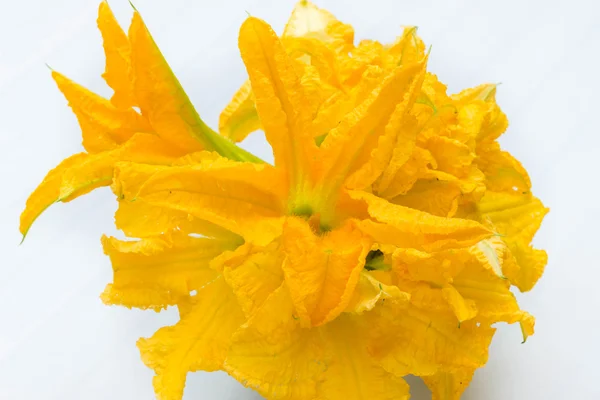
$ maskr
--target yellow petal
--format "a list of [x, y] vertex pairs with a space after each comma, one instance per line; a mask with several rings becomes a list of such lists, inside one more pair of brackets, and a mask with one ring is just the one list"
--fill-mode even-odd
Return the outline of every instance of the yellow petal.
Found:
[[316, 236], [306, 222], [298, 218], [288, 218], [284, 226], [283, 237], [283, 247], [286, 257], [283, 267], [286, 283], [288, 287], [298, 315], [302, 323], [306, 325], [318, 326], [329, 322], [342, 312], [348, 304], [359, 278], [360, 272], [364, 268], [365, 258], [372, 244], [351, 222], [322, 236]]
[[142, 359], [146, 365], [154, 370], [156, 374], [153, 380], [156, 395], [159, 400], [178, 400], [182, 398], [187, 373], [200, 370], [207, 371], [213, 371], [221, 369], [230, 344], [232, 335], [243, 322], [243, 316], [236, 302], [235, 298], [221, 277], [199, 289], [193, 307], [176, 325], [159, 329], [151, 338], [139, 340], [137, 344], [140, 350]]
[[154, 206], [146, 203], [139, 199], [133, 202], [126, 200], [119, 201], [118, 209], [115, 214], [115, 223], [116, 227], [124, 232], [127, 236], [143, 238], [155, 236], [177, 230], [187, 233], [192, 233], [205, 236], [224, 239], [225, 238], [242, 243], [243, 241], [240, 237], [225, 229], [207, 221], [196, 218], [184, 212], [163, 207]]
[[478, 100], [485, 101], [492, 100], [490, 101], [495, 101], [495, 97], [496, 91], [498, 84], [483, 84], [473, 88], [466, 89], [452, 96], [453, 100], [459, 104], [456, 105], [462, 106], [473, 102]]
[[[398, 160], [392, 161], [392, 157], [400, 155], [394, 150], [399, 147], [406, 147], [411, 148], [411, 144], [414, 139], [414, 120], [410, 113], [422, 85], [426, 69], [426, 62], [422, 62], [421, 68], [413, 78], [409, 88], [404, 95], [402, 102], [396, 106], [376, 144], [372, 142], [374, 138], [372, 134], [370, 136], [371, 145], [367, 144], [360, 157], [369, 159], [357, 171], [352, 174], [346, 183], [346, 187], [363, 188], [369, 186], [387, 169], [390, 162], [398, 162]], [[367, 154], [372, 145], [372, 149], [367, 157]]]
[[77, 118], [81, 128], [83, 137], [83, 144], [86, 150], [93, 153], [113, 149], [129, 139], [134, 134], [138, 132], [153, 132], [146, 120], [133, 109], [117, 109], [111, 102], [75, 83], [56, 71], [52, 71], [52, 76], [60, 90], [64, 95]]
[[322, 329], [332, 356], [322, 383], [319, 385], [316, 400], [331, 400], [335, 399], [346, 400], [408, 400], [410, 396], [408, 384], [401, 378], [388, 373], [373, 360], [369, 354], [365, 345], [366, 341], [364, 331], [370, 328], [362, 324], [356, 317], [345, 315], [326, 325]]
[[336, 127], [344, 117], [369, 97], [382, 80], [384, 72], [379, 66], [370, 66], [363, 74], [357, 86], [348, 91], [339, 91], [332, 95], [320, 105], [318, 112], [313, 121], [314, 129], [315, 136], [327, 135], [329, 131]]
[[334, 50], [324, 42], [312, 37], [290, 37], [283, 36], [282, 41], [287, 51], [293, 58], [305, 60], [307, 55], [311, 66], [314, 67], [320, 80], [343, 91], [343, 86], [340, 80], [339, 73], [339, 69], [337, 61], [337, 55]]
[[418, 127], [414, 120], [407, 128], [405, 143], [409, 146], [403, 149], [399, 148], [394, 149], [392, 160], [375, 186], [379, 196], [389, 199], [391, 199], [408, 192], [419, 179], [427, 176], [429, 171], [429, 165], [434, 162], [433, 157], [429, 151], [418, 147], [414, 147], [412, 141]]
[[495, 329], [467, 321], [459, 327], [454, 316], [448, 313], [425, 312], [412, 306], [405, 308], [387, 304], [374, 309], [375, 313], [367, 314], [367, 322], [370, 327], [371, 339], [369, 348], [372, 356], [379, 361], [386, 370], [398, 376], [409, 374], [418, 375], [431, 375], [440, 370], [454, 370], [458, 368], [477, 368], [487, 363], [488, 347]]
[[440, 372], [430, 376], [421, 377], [432, 393], [432, 400], [460, 400], [463, 393], [471, 381], [474, 373], [473, 369], [463, 368], [453, 372]]
[[136, 10], [129, 31], [129, 37], [131, 44], [131, 58], [135, 96], [143, 115], [147, 117], [156, 133], [166, 141], [182, 150], [189, 152], [205, 149], [216, 150], [225, 156], [227, 149], [218, 147], [226, 142], [215, 141], [216, 134], [202, 121], [150, 34], [138, 12]]
[[246, 138], [251, 133], [261, 128], [261, 123], [255, 107], [250, 81], [248, 79], [235, 94], [233, 98], [220, 115], [219, 124], [219, 132], [235, 142], [239, 142]]
[[140, 133], [133, 137], [121, 146], [113, 150], [90, 155], [77, 165], [73, 166], [64, 172], [58, 201], [68, 202], [99, 187], [110, 185], [112, 181], [115, 164], [119, 161], [133, 161], [158, 164], [169, 164], [182, 155], [179, 151], [170, 147], [155, 135]]
[[324, 344], [317, 329], [301, 329], [295, 315], [295, 310], [287, 288], [283, 284], [268, 298], [259, 310], [240, 331], [235, 334], [225, 364], [225, 370], [238, 381], [255, 390], [267, 399], [287, 400], [312, 399], [316, 398], [316, 387], [326, 369]]
[[527, 328], [528, 334], [533, 334], [533, 326], [534, 320], [528, 313], [521, 311], [516, 301], [515, 297], [510, 290], [510, 283], [497, 275], [493, 270], [489, 269], [484, 265], [480, 264], [479, 260], [473, 261], [466, 264], [466, 266], [453, 280], [452, 285], [463, 298], [474, 302], [478, 310], [477, 317], [477, 321], [488, 324], [499, 322], [513, 323], [518, 322], [526, 324]]
[[492, 234], [487, 228], [475, 221], [459, 219], [439, 217], [416, 210], [393, 204], [366, 192], [356, 191], [348, 192], [353, 199], [366, 201], [368, 207], [368, 211], [373, 220], [365, 220], [360, 223], [360, 228], [374, 238], [376, 242], [392, 244], [401, 247], [409, 247], [431, 251], [435, 249], [439, 250], [448, 248], [470, 246]]
[[142, 133], [138, 133], [124, 144], [112, 150], [94, 154], [80, 153], [65, 160], [49, 173], [41, 184], [31, 195], [21, 218], [20, 231], [25, 234], [38, 216], [53, 203], [59, 201], [68, 202], [99, 187], [110, 185], [113, 177], [113, 167], [120, 160], [133, 160], [169, 164], [181, 154], [171, 148], [154, 135]]
[[39, 217], [43, 211], [55, 202], [59, 197], [61, 183], [64, 172], [73, 166], [81, 163], [89, 156], [83, 152], [72, 156], [64, 160], [56, 167], [49, 172], [44, 179], [27, 200], [25, 209], [22, 213], [20, 219], [20, 231], [24, 238], [35, 220]]
[[393, 203], [423, 211], [437, 216], [448, 217], [452, 217], [456, 212], [458, 207], [461, 190], [457, 181], [445, 181], [436, 179], [426, 180], [423, 179], [416, 182], [406, 194], [395, 197], [390, 201]]
[[[263, 304], [271, 293], [275, 291], [283, 283], [283, 272], [281, 267], [283, 260], [283, 254], [278, 248], [279, 244], [275, 243], [265, 248], [258, 248], [249, 244], [239, 247], [236, 251], [229, 254], [224, 254], [224, 259], [218, 261], [223, 265], [217, 268], [223, 268], [223, 275], [235, 294], [247, 318], [251, 318]], [[213, 268], [216, 268], [213, 261]]]
[[345, 312], [360, 314], [373, 309], [379, 301], [392, 301], [406, 303], [409, 299], [409, 295], [401, 291], [398, 287], [391, 285], [386, 285], [379, 281], [368, 272], [362, 271], [358, 282], [351, 299], [346, 308]]
[[287, 179], [292, 190], [298, 190], [305, 177], [311, 173], [310, 155], [316, 148], [311, 130], [311, 117], [310, 106], [307, 101], [299, 77], [294, 69], [292, 61], [285, 51], [280, 41], [269, 25], [259, 19], [250, 17], [241, 25], [239, 37], [239, 48], [251, 82], [257, 110], [267, 139], [272, 146], [275, 160], [275, 165], [288, 173]]
[[236, 244], [223, 240], [190, 237], [184, 234], [180, 234], [167, 238], [158, 237], [134, 241], [121, 241], [114, 238], [103, 237], [104, 252], [110, 257], [114, 273], [114, 282], [110, 284], [102, 295], [102, 299], [105, 304], [122, 305], [127, 307], [148, 308], [158, 311], [162, 308], [176, 304], [180, 299], [190, 296], [190, 291], [199, 289], [207, 283], [215, 279], [217, 275], [215, 271], [209, 268], [210, 261], [223, 252], [232, 249]]
[[441, 289], [442, 295], [445, 301], [448, 303], [459, 322], [467, 321], [478, 315], [479, 310], [476, 302], [471, 299], [464, 298], [454, 285], [447, 285]]
[[337, 51], [342, 52], [347, 52], [353, 47], [354, 35], [354, 31], [352, 27], [337, 20], [331, 13], [317, 7], [312, 3], [306, 0], [301, 0], [297, 4], [284, 30], [283, 37], [311, 37], [327, 44]]
[[448, 173], [457, 177], [464, 177], [470, 172], [470, 168], [475, 156], [475, 155], [468, 146], [455, 139], [442, 136], [433, 136], [428, 141], [427, 148], [436, 160], [436, 165], [438, 170]]
[[[371, 154], [378, 146], [380, 136], [385, 132], [385, 128], [398, 106], [398, 117], [401, 121], [405, 111], [403, 102], [404, 96], [409, 90], [411, 84], [418, 76], [418, 72], [424, 68], [425, 61], [402, 68], [397, 69], [373, 92], [371, 96], [344, 118], [337, 127], [330, 132], [321, 146], [323, 161], [322, 172], [320, 177], [322, 184], [333, 192], [337, 191], [347, 178], [351, 177], [345, 184], [352, 188], [362, 188], [376, 179], [383, 165], [378, 165], [377, 171], [364, 172], [359, 170], [371, 161]], [[390, 128], [389, 135], [394, 137], [398, 127], [395, 122]], [[384, 139], [381, 145], [390, 149], [389, 143]], [[375, 158], [382, 158], [387, 160], [387, 156], [374, 154]], [[356, 178], [350, 175], [358, 171]], [[363, 173], [368, 176], [362, 178]]]
[[125, 33], [118, 23], [107, 2], [102, 0], [99, 7], [97, 23], [103, 39], [103, 44], [106, 60], [105, 71], [102, 76], [108, 84], [114, 91], [111, 101], [114, 106], [120, 109], [126, 109], [137, 105], [133, 95], [132, 84], [129, 76], [130, 70], [130, 55], [131, 51], [129, 41]]
[[487, 148], [478, 150], [478, 159], [477, 164], [486, 177], [486, 188], [490, 191], [527, 194], [530, 190], [531, 186], [531, 182], [527, 172], [520, 162], [507, 152], [501, 151], [498, 143], [495, 142]]
[[501, 234], [518, 263], [518, 268], [512, 268], [504, 272], [511, 282], [522, 291], [529, 291], [541, 276], [548, 258], [544, 251], [533, 249], [530, 245], [532, 239], [539, 228], [544, 217], [549, 210], [536, 198], [529, 194], [515, 194], [487, 192], [479, 204], [479, 210], [484, 221], [488, 221], [497, 232]]
[[265, 164], [238, 163], [217, 156], [213, 153], [205, 153], [203, 161], [187, 165], [153, 168], [132, 163], [119, 163], [113, 190], [126, 201], [134, 201], [141, 200], [151, 205], [173, 209], [213, 223], [242, 236], [248, 241], [264, 246], [281, 234], [282, 218], [282, 205], [280, 200], [281, 180], [277, 172], [271, 167]]
[[451, 249], [438, 252], [429, 253], [408, 248], [399, 248], [394, 251], [392, 259], [392, 269], [396, 276], [400, 279], [412, 281], [424, 281], [433, 284], [438, 287], [442, 287], [451, 282], [454, 276], [460, 272], [470, 257], [470, 253], [462, 249], [460, 250]]
[[398, 65], [405, 65], [410, 63], [417, 62], [423, 58], [425, 54], [425, 46], [423, 42], [417, 34], [417, 26], [410, 26], [403, 29], [403, 33], [390, 48], [389, 52], [394, 58], [395, 63]]

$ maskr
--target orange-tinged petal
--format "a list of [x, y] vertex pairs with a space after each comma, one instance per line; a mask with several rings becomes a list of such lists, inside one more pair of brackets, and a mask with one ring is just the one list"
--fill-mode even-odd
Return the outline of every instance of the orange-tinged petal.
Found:
[[282, 285], [271, 295], [248, 323], [235, 334], [225, 364], [225, 370], [238, 381], [269, 399], [280, 400], [289, 400], [312, 399], [316, 398], [317, 383], [322, 381], [324, 372], [327, 368], [324, 343], [319, 331], [315, 329], [301, 329], [295, 313], [295, 309], [286, 286]]
[[22, 213], [20, 219], [20, 231], [25, 237], [31, 226], [43, 211], [58, 200], [63, 176], [66, 170], [81, 163], [89, 156], [84, 153], [79, 153], [65, 159], [56, 167], [49, 172], [44, 179], [27, 200], [25, 209]]
[[62, 183], [58, 200], [65, 202], [70, 201], [99, 187], [110, 185], [113, 179], [113, 173], [115, 165], [118, 161], [132, 161], [159, 164], [169, 164], [182, 155], [178, 150], [170, 147], [155, 135], [138, 133], [123, 145], [113, 150], [90, 155], [79, 164], [73, 166], [64, 172]]
[[311, 229], [308, 223], [300, 218], [287, 218], [283, 232], [283, 250], [286, 256], [283, 268], [286, 283], [299, 318], [304, 325], [318, 326], [326, 323], [337, 317], [349, 303], [364, 265], [366, 256], [372, 244], [351, 222], [322, 236], [317, 236]]
[[313, 121], [314, 133], [317, 137], [321, 136], [325, 138], [329, 131], [336, 127], [347, 114], [351, 112], [360, 104], [368, 98], [375, 89], [379, 85], [385, 72], [379, 66], [370, 66], [366, 70], [357, 86], [348, 91], [340, 91], [330, 96], [320, 107]]
[[474, 369], [462, 368], [452, 372], [440, 372], [430, 376], [421, 377], [432, 393], [432, 400], [460, 400], [463, 393], [471, 381], [474, 373]]
[[368, 313], [365, 322], [369, 324], [371, 337], [369, 348], [371, 354], [388, 371], [398, 376], [409, 374], [418, 375], [431, 375], [439, 371], [450, 371], [459, 368], [477, 368], [487, 363], [488, 347], [495, 329], [467, 321], [459, 326], [453, 314], [440, 312], [425, 312], [413, 306], [401, 307], [388, 304], [374, 309], [374, 313]]
[[402, 102], [396, 106], [376, 144], [373, 141], [375, 137], [372, 133], [367, 141], [366, 148], [362, 150], [362, 155], [358, 158], [366, 160], [362, 166], [350, 176], [345, 185], [351, 188], [362, 188], [370, 186], [387, 168], [391, 161], [393, 156], [399, 156], [394, 150], [399, 147], [404, 146], [411, 147], [411, 143], [413, 139], [413, 132], [414, 118], [409, 114], [412, 108], [422, 85], [426, 69], [426, 62], [423, 62], [420, 69], [412, 79], [410, 86], [404, 95]]
[[281, 234], [282, 220], [282, 206], [280, 198], [281, 180], [277, 171], [265, 164], [240, 163], [221, 158], [212, 153], [205, 153], [203, 161], [186, 165], [152, 168], [132, 163], [119, 163], [113, 190], [126, 201], [140, 199], [148, 204], [181, 211], [203, 220], [211, 222], [244, 237], [248, 241], [264, 246]]
[[236, 142], [242, 141], [251, 133], [261, 128], [261, 124], [254, 102], [251, 83], [248, 79], [235, 94], [231, 101], [220, 114], [219, 125], [219, 133]]
[[456, 247], [463, 247], [472, 245], [483, 239], [491, 236], [492, 232], [476, 221], [440, 217], [416, 210], [393, 204], [366, 192], [356, 191], [349, 191], [350, 196], [357, 200], [361, 199], [367, 203], [369, 213], [373, 220], [365, 220], [360, 223], [360, 228], [374, 238], [376, 242], [391, 244], [401, 247], [410, 247], [430, 251]]
[[105, 71], [102, 76], [108, 84], [114, 91], [111, 101], [114, 106], [121, 109], [128, 109], [133, 106], [137, 105], [133, 95], [132, 83], [130, 77], [130, 58], [131, 48], [126, 34], [119, 25], [107, 2], [102, 0], [99, 7], [97, 23], [103, 39], [103, 44], [106, 60]]
[[175, 304], [181, 299], [190, 296], [190, 291], [199, 289], [204, 285], [216, 278], [217, 273], [209, 267], [210, 261], [223, 252], [234, 248], [236, 244], [225, 240], [190, 237], [182, 233], [168, 237], [157, 237], [133, 241], [121, 241], [115, 238], [103, 237], [104, 252], [110, 257], [114, 273], [114, 281], [106, 289], [101, 298], [105, 304], [122, 305], [128, 307], [159, 310]]
[[[412, 83], [424, 67], [425, 61], [405, 67], [396, 69], [367, 99], [344, 118], [337, 127], [328, 134], [320, 148], [322, 152], [322, 162], [320, 180], [322, 185], [329, 188], [333, 193], [339, 189], [346, 179], [370, 161], [371, 153], [377, 146], [381, 135], [385, 132], [385, 128], [397, 107], [400, 105], [399, 114], [403, 116], [404, 110], [401, 104]], [[377, 178], [377, 173], [382, 171], [376, 171], [369, 176], [370, 179], [350, 178], [346, 184], [350, 187], [360, 189], [371, 181]], [[396, 127], [392, 125], [390, 129], [392, 134], [396, 132]]]
[[292, 60], [285, 51], [280, 41], [269, 25], [255, 17], [250, 17], [241, 25], [239, 37], [239, 48], [251, 81], [257, 110], [267, 139], [272, 146], [276, 165], [288, 174], [287, 178], [293, 191], [304, 189], [300, 186], [311, 173], [310, 156], [316, 148], [311, 129], [311, 116], [310, 105], [305, 97], [301, 81], [294, 68]]
[[68, 158], [48, 174], [42, 183], [32, 194], [22, 215], [20, 231], [25, 234], [38, 216], [51, 204], [59, 201], [68, 202], [99, 187], [110, 185], [113, 177], [114, 164], [121, 160], [130, 160], [159, 163], [170, 163], [180, 156], [181, 154], [165, 145], [158, 137], [150, 134], [138, 133], [124, 144], [112, 150], [94, 154], [81, 153]]
[[365, 331], [371, 328], [362, 324], [357, 316], [343, 315], [322, 328], [325, 339], [332, 354], [331, 359], [323, 380], [318, 387], [318, 393], [315, 400], [330, 400], [334, 399], [355, 400], [408, 400], [410, 396], [408, 384], [400, 377], [395, 376], [386, 371], [373, 360], [369, 354], [365, 345]]
[[137, 132], [152, 132], [152, 129], [146, 120], [133, 109], [117, 109], [111, 102], [79, 85], [54, 70], [52, 76], [60, 90], [64, 95], [77, 118], [81, 128], [83, 137], [83, 144], [87, 151], [94, 153], [113, 149], [131, 138]]
[[194, 305], [176, 325], [159, 329], [151, 338], [139, 340], [137, 344], [140, 350], [142, 359], [146, 365], [154, 370], [156, 374], [153, 380], [156, 395], [159, 400], [178, 400], [182, 398], [187, 373], [200, 370], [207, 371], [213, 371], [221, 369], [229, 347], [233, 333], [238, 329], [243, 322], [243, 315], [233, 295], [221, 276], [200, 289], [194, 299]]
[[159, 136], [172, 145], [189, 152], [205, 149], [218, 151], [222, 155], [238, 160], [239, 152], [230, 142], [223, 140], [203, 122], [151, 36], [138, 12], [136, 10], [129, 31], [129, 37], [131, 45], [131, 57], [134, 88], [134, 93], [143, 115], [148, 118], [153, 128]]

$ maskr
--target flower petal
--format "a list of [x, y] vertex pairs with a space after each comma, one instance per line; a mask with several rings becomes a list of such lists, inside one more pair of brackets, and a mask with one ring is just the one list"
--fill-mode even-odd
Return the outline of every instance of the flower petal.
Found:
[[410, 296], [406, 293], [401, 291], [397, 286], [384, 284], [379, 281], [368, 272], [362, 271], [354, 293], [349, 303], [344, 311], [351, 313], [362, 314], [363, 312], [372, 310], [380, 300], [383, 301], [387, 300], [404, 303], [408, 302]]
[[365, 345], [366, 341], [365, 333], [370, 327], [364, 326], [356, 316], [343, 315], [326, 325], [322, 329], [332, 356], [323, 380], [318, 387], [317, 400], [343, 399], [348, 400], [408, 400], [410, 396], [408, 384], [400, 377], [395, 376], [387, 372], [373, 360], [369, 354]]
[[463, 393], [471, 381], [474, 373], [474, 369], [462, 368], [452, 372], [440, 372], [430, 376], [423, 376], [422, 378], [432, 393], [432, 400], [460, 400]]
[[288, 218], [284, 226], [282, 241], [286, 257], [283, 267], [286, 283], [302, 324], [316, 326], [329, 322], [342, 312], [348, 304], [359, 278], [360, 272], [364, 266], [366, 256], [371, 246], [370, 242], [351, 222], [320, 237], [314, 234], [307, 222], [298, 218]]
[[261, 123], [255, 107], [251, 84], [248, 79], [234, 95], [230, 102], [220, 114], [219, 123], [219, 132], [235, 142], [239, 142], [246, 138], [251, 133], [261, 128]]
[[365, 220], [360, 222], [360, 228], [374, 238], [376, 242], [391, 244], [401, 247], [408, 247], [430, 251], [458, 247], [465, 247], [476, 243], [481, 240], [491, 236], [492, 232], [476, 221], [460, 219], [439, 217], [416, 210], [393, 204], [366, 192], [358, 191], [349, 191], [350, 196], [355, 199], [365, 201], [368, 206], [368, 211], [373, 220]]
[[[322, 171], [320, 175], [320, 180], [325, 187], [330, 187], [332, 192], [337, 191], [349, 176], [351, 178], [345, 183], [348, 187], [361, 189], [376, 179], [383, 168], [379, 163], [375, 171], [367, 172], [359, 171], [371, 160], [372, 152], [375, 151], [374, 157], [386, 160], [391, 154], [378, 155], [379, 138], [385, 133], [385, 128], [395, 111], [400, 122], [405, 114], [405, 108], [410, 105], [411, 84], [417, 81], [415, 87], [419, 85], [419, 71], [423, 71], [426, 61], [418, 63], [396, 69], [374, 90], [370, 97], [348, 114], [344, 118], [337, 127], [330, 131], [320, 148], [322, 152]], [[398, 131], [398, 121], [394, 121], [387, 133], [395, 140], [395, 135]], [[382, 148], [392, 149], [383, 137]], [[408, 104], [402, 104], [404, 97], [408, 93]], [[367, 173], [367, 177], [360, 177], [363, 173]], [[354, 172], [359, 175], [353, 176]]]
[[281, 180], [277, 171], [265, 164], [239, 163], [222, 158], [210, 153], [205, 153], [201, 161], [185, 165], [153, 168], [132, 163], [120, 163], [115, 180], [114, 191], [126, 201], [134, 201], [141, 200], [148, 204], [180, 211], [200, 219], [208, 221], [242, 236], [248, 241], [264, 246], [281, 234], [282, 218], [282, 205], [280, 200]]
[[311, 128], [311, 116], [310, 105], [305, 96], [301, 81], [294, 68], [292, 60], [287, 54], [277, 36], [267, 23], [251, 16], [241, 25], [239, 37], [239, 48], [251, 82], [257, 109], [266, 137], [273, 149], [276, 166], [290, 173], [287, 178], [291, 188], [295, 189], [311, 171], [310, 155], [316, 149]]
[[324, 343], [317, 329], [301, 329], [295, 315], [295, 310], [286, 286], [282, 285], [267, 299], [263, 305], [241, 330], [235, 334], [225, 364], [225, 370], [238, 381], [255, 390], [267, 399], [282, 400], [313, 399], [316, 395], [316, 387], [326, 369]]
[[258, 248], [247, 243], [235, 251], [224, 254], [218, 261], [218, 268], [213, 260], [212, 268], [223, 269], [223, 275], [235, 294], [247, 318], [252, 318], [273, 291], [281, 286], [283, 279], [283, 273], [282, 269], [283, 255], [279, 249], [280, 243], [274, 243], [264, 248]]
[[89, 156], [84, 153], [79, 153], [63, 160], [60, 164], [50, 171], [36, 189], [32, 193], [27, 200], [25, 209], [22, 213], [20, 219], [20, 231], [23, 235], [24, 240], [31, 226], [43, 211], [55, 202], [59, 197], [63, 174], [70, 168], [83, 162]]
[[477, 368], [487, 363], [488, 347], [495, 329], [473, 323], [469, 321], [459, 326], [451, 313], [435, 312], [426, 312], [413, 306], [403, 307], [386, 304], [374, 309], [372, 314], [366, 314], [371, 334], [369, 349], [372, 356], [379, 361], [386, 370], [398, 376], [410, 375], [431, 375], [439, 371], [455, 370], [457, 368]]
[[311, 37], [327, 44], [338, 52], [347, 52], [353, 47], [354, 33], [352, 26], [343, 23], [336, 19], [332, 14], [325, 10], [319, 8], [309, 1], [303, 0], [298, 2], [289, 19], [284, 30], [283, 37]]
[[522, 291], [527, 291], [531, 289], [542, 275], [547, 259], [545, 251], [533, 249], [530, 244], [542, 221], [549, 209], [543, 206], [540, 200], [534, 197], [530, 193], [522, 194], [515, 194], [487, 192], [479, 204], [479, 211], [484, 221], [489, 221], [497, 232], [504, 235], [503, 239], [517, 260], [518, 267], [503, 271], [509, 280]]
[[86, 150], [92, 153], [108, 150], [112, 150], [132, 137], [137, 132], [152, 132], [152, 128], [144, 118], [132, 109], [118, 109], [107, 100], [70, 80], [60, 73], [53, 71], [52, 76], [60, 90], [68, 101], [77, 118], [82, 131], [83, 139], [83, 144]]
[[127, 109], [137, 105], [133, 95], [133, 90], [131, 80], [129, 75], [131, 65], [130, 58], [131, 48], [126, 34], [119, 25], [107, 2], [108, 1], [101, 1], [99, 8], [97, 23], [103, 39], [103, 44], [106, 60], [105, 71], [102, 76], [106, 82], [114, 91], [111, 102], [114, 106], [120, 109]]
[[131, 57], [134, 88], [134, 93], [143, 115], [147, 117], [156, 133], [167, 142], [187, 152], [198, 151], [204, 149], [216, 151], [231, 158], [235, 158], [231, 146], [222, 147], [230, 142], [214, 140], [219, 136], [203, 122], [157, 46], [138, 12], [136, 10], [129, 31], [129, 37], [131, 45]]
[[225, 283], [224, 279], [220, 277], [198, 290], [193, 307], [176, 325], [159, 329], [151, 338], [138, 340], [138, 344], [143, 362], [155, 371], [156, 375], [153, 380], [156, 395], [159, 400], [178, 400], [182, 398], [187, 373], [200, 370], [207, 371], [213, 371], [221, 369], [233, 334], [243, 322], [243, 315], [233, 295]]
[[115, 164], [120, 161], [133, 161], [157, 164], [169, 164], [182, 155], [180, 151], [170, 147], [155, 135], [150, 134], [138, 133], [124, 144], [113, 150], [90, 155], [77, 165], [73, 166], [65, 171], [62, 180], [58, 201], [68, 202], [99, 187], [111, 185]]
[[190, 237], [184, 234], [179, 234], [169, 238], [158, 237], [134, 241], [120, 241], [115, 238], [103, 237], [104, 252], [110, 257], [114, 273], [114, 282], [108, 286], [102, 296], [104, 304], [122, 305], [127, 307], [148, 308], [158, 311], [176, 303], [182, 298], [190, 296], [190, 291], [199, 289], [204, 285], [216, 278], [217, 273], [209, 267], [210, 261], [223, 252], [234, 248], [236, 244], [223, 240]]

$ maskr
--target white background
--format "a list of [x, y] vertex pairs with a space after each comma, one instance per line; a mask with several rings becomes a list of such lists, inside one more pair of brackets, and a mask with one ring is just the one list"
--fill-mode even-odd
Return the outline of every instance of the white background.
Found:
[[[429, 66], [453, 92], [485, 82], [502, 82], [497, 98], [512, 123], [501, 144], [520, 159], [531, 174], [535, 193], [552, 209], [534, 243], [549, 251], [550, 261], [544, 276], [533, 292], [520, 296], [521, 306], [537, 317], [536, 334], [522, 346], [518, 326], [501, 326], [492, 346], [488, 367], [479, 371], [463, 399], [508, 400], [600, 399], [600, 276], [598, 259], [600, 134], [598, 130], [600, 79], [600, 3], [596, 0], [527, 0], [492, 1], [392, 0], [346, 1], [322, 0], [318, 3], [355, 27], [357, 38], [372, 38], [390, 42], [401, 32], [400, 25], [418, 25], [421, 36], [433, 47]], [[116, 203], [108, 189], [102, 189], [69, 204], [52, 206], [35, 224], [25, 244], [19, 247], [18, 218], [27, 196], [51, 168], [64, 158], [81, 150], [79, 128], [44, 63], [103, 95], [111, 94], [100, 77], [104, 64], [100, 36], [95, 26], [97, 0], [0, 0], [0, 400], [69, 399], [102, 400], [153, 399], [150, 370], [141, 363], [135, 343], [138, 337], [151, 335], [158, 327], [176, 322], [176, 312], [142, 312], [104, 306], [97, 296], [111, 279], [111, 269], [98, 241], [101, 233], [114, 233], [112, 216]], [[216, 128], [219, 112], [246, 77], [237, 49], [237, 33], [247, 11], [268, 21], [280, 32], [294, 4], [293, 0], [153, 0], [138, 0], [136, 4], [163, 52], [204, 119]], [[260, 399], [221, 372], [190, 374], [184, 399]], [[111, 6], [123, 24], [128, 24], [131, 10], [126, 0], [111, 0]], [[265, 159], [271, 157], [262, 137], [254, 134], [246, 145]], [[422, 384], [413, 389], [414, 399], [430, 399]]]

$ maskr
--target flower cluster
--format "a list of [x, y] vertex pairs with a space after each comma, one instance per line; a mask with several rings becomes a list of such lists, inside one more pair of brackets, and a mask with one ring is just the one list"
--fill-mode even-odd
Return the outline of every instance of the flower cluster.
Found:
[[[106, 2], [100, 4], [98, 21], [106, 55], [105, 80], [115, 93], [108, 101], [53, 71], [52, 75], [80, 122], [85, 151], [69, 157], [52, 170], [30, 197], [21, 218], [21, 233], [26, 234], [35, 219], [53, 202], [68, 202], [98, 187], [110, 186], [117, 198], [116, 226], [134, 241], [105, 237], [101, 240], [114, 268], [114, 280], [100, 297], [107, 304], [156, 310], [178, 306], [180, 321], [137, 343], [144, 362], [156, 372], [154, 387], [159, 400], [182, 399], [187, 372], [223, 370], [269, 399], [375, 400], [408, 399], [410, 391], [402, 376], [421, 375], [437, 400], [459, 399], [476, 369], [486, 364], [495, 322], [519, 323], [525, 338], [533, 333], [534, 318], [518, 307], [510, 286], [528, 292], [540, 277], [546, 262], [546, 252], [532, 248], [530, 243], [547, 210], [531, 193], [530, 179], [521, 164], [497, 143], [508, 122], [495, 100], [496, 85], [487, 84], [452, 95], [427, 67], [428, 54], [414, 27], [408, 27], [392, 45], [366, 40], [355, 46], [353, 28], [306, 1], [299, 2], [280, 38], [264, 21], [250, 16], [240, 28], [239, 46], [249, 77], [220, 116], [219, 134], [203, 123], [136, 11], [127, 34], [120, 28]], [[260, 128], [273, 149], [274, 165], [268, 164], [234, 144]]]

